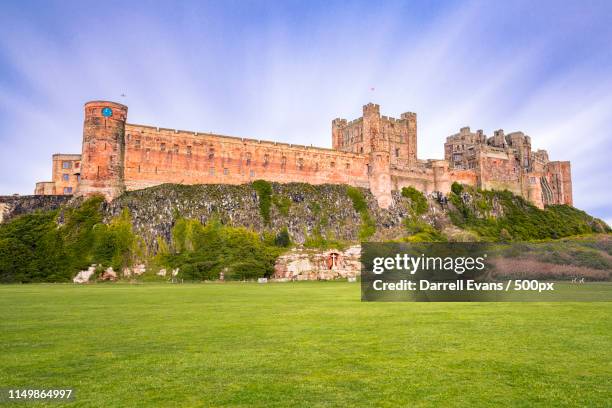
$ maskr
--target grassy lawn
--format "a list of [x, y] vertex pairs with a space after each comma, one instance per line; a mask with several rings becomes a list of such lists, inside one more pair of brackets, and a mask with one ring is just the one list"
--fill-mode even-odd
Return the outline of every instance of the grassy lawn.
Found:
[[145, 285], [105, 284], [85, 286], [63, 285], [20, 285], [0, 286], [0, 387], [74, 387], [77, 400], [65, 404], [49, 403], [48, 406], [177, 407], [206, 406], [445, 406], [528, 406], [608, 406], [612, 400], [612, 303], [360, 303], [359, 284], [306, 282], [264, 285], [233, 283], [221, 284]]

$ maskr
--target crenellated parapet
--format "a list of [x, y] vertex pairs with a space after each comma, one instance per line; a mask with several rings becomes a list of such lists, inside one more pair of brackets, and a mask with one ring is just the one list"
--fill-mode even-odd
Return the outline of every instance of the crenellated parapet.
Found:
[[393, 191], [409, 185], [427, 193], [439, 192], [448, 193], [453, 181], [485, 189], [506, 189], [522, 195], [538, 206], [572, 202], [571, 170], [568, 162], [551, 162], [545, 150], [531, 151], [531, 138], [522, 132], [505, 133], [501, 128], [488, 138], [481, 129], [473, 132], [467, 126], [445, 139], [444, 160], [419, 160], [417, 156], [417, 113], [404, 111], [398, 118], [381, 114], [379, 104], [364, 104], [362, 117], [351, 120], [336, 118], [331, 122], [332, 148], [293, 144], [210, 133], [127, 123], [128, 106], [109, 101], [93, 101], [85, 104], [81, 155], [53, 155], [53, 181], [37, 183], [35, 193], [39, 195], [70, 194], [84, 195], [101, 194], [110, 200], [129, 190], [135, 190], [166, 183], [187, 184], [241, 184], [263, 179], [275, 182], [306, 182], [312, 184], [346, 184], [370, 189], [383, 209], [393, 205]]

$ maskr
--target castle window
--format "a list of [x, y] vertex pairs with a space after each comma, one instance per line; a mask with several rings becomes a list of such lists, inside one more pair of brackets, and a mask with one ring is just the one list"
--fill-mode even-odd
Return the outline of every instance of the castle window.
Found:
[[303, 170], [304, 162], [303, 164], [303, 160], [304, 159], [300, 158], [298, 160], [298, 170]]
[[62, 177], [63, 181], [69, 181], [69, 174], [62, 174]]
[[62, 168], [65, 169], [70, 169], [71, 167], [71, 162], [69, 161], [63, 161], [62, 164]]
[[246, 165], [249, 166], [251, 165], [251, 154], [252, 153], [248, 152], [246, 154]]
[[350, 168], [350, 163], [347, 162], [345, 165], [345, 167], [348, 171]]
[[174, 153], [178, 154], [179, 152], [179, 146], [178, 144], [174, 144], [173, 149]]
[[364, 154], [363, 153], [363, 147], [360, 147], [360, 153]]
[[161, 143], [160, 148], [160, 149], [162, 152], [166, 150], [166, 145], [165, 143]]
[[333, 162], [330, 162], [330, 168], [334, 168], [335, 166], [335, 162], [331, 161]]
[[77, 179], [77, 182], [80, 182], [81, 178], [80, 174], [78, 174], [76, 175]]
[[224, 175], [228, 175], [229, 174], [229, 170], [228, 168], [224, 168], [223, 173]]
[[398, 149], [397, 147], [395, 150], [395, 156], [398, 157], [399, 157], [400, 151], [399, 147]]
[[63, 191], [65, 195], [66, 194], [72, 194], [72, 187], [64, 187]]
[[215, 171], [214, 167], [210, 167], [209, 170], [209, 175], [214, 176], [215, 172]]
[[135, 147], [136, 149], [140, 149], [141, 147], [141, 143], [140, 139], [136, 139], [135, 142]]
[[215, 155], [214, 148], [210, 148], [209, 151], [208, 158], [209, 160], [213, 160], [214, 158], [214, 153]]
[[76, 162], [74, 166], [75, 168], [79, 168], [80, 166], [80, 162]]
[[255, 172], [254, 170], [250, 170], [250, 176], [251, 178], [255, 176]]
[[267, 154], [264, 155], [264, 160], [263, 164], [264, 166], [268, 166], [269, 162], [269, 155]]
[[191, 156], [192, 154], [192, 146], [187, 146], [187, 155]]

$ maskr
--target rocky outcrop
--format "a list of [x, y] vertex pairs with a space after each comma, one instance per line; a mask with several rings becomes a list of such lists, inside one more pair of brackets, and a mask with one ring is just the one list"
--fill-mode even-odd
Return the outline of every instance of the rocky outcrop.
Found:
[[330, 280], [342, 278], [354, 278], [359, 275], [361, 270], [360, 255], [361, 250], [360, 246], [352, 246], [343, 251], [334, 249], [323, 251], [300, 249], [296, 248], [278, 258], [275, 265], [275, 270], [273, 278], [279, 280]]
[[112, 266], [105, 269], [105, 271], [101, 274], [100, 279], [102, 281], [116, 281], [118, 278], [117, 273], [113, 270]]
[[96, 269], [97, 265], [92, 265], [86, 270], [78, 272], [76, 276], [73, 278], [73, 282], [76, 283], [82, 284], [83, 283], [88, 283], [93, 275], [95, 274]]
[[[205, 223], [214, 218], [227, 225], [246, 227], [260, 233], [267, 232], [276, 233], [286, 227], [292, 240], [296, 244], [303, 244], [307, 238], [319, 234], [327, 239], [349, 242], [358, 242], [362, 219], [347, 194], [347, 185], [313, 185], [301, 183], [278, 184], [272, 183], [273, 194], [270, 210], [270, 223], [266, 224], [260, 214], [259, 197], [251, 184], [237, 185], [163, 185], [141, 190], [127, 192], [110, 203], [105, 204], [106, 221], [120, 214], [123, 208], [129, 208], [135, 230], [147, 243], [149, 247], [155, 247], [157, 236], [170, 241], [172, 228], [178, 216], [193, 219]], [[366, 189], [362, 189], [370, 214], [376, 225], [376, 232], [371, 239], [379, 241], [398, 238], [407, 235], [403, 222], [410, 212], [409, 200], [398, 194], [393, 195], [393, 205], [388, 209], [379, 208], [375, 197]], [[443, 216], [442, 210], [427, 216], [430, 223]]]
[[43, 210], [44, 211], [57, 209], [68, 202], [73, 196], [61, 195], [37, 195], [17, 196], [0, 196], [0, 223], [6, 222], [15, 217], [23, 214], [27, 214], [39, 210]]

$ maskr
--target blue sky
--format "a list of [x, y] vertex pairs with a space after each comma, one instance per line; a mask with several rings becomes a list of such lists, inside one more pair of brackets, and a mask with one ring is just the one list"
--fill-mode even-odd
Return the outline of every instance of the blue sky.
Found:
[[521, 130], [532, 137], [533, 148], [546, 148], [553, 160], [572, 160], [575, 206], [612, 222], [611, 164], [612, 134], [612, 1], [532, 1], [290, 2], [216, 1], [212, 2], [46, 1], [2, 1], [0, 9], [0, 194], [32, 193], [35, 182], [50, 179], [52, 153], [80, 153], [84, 102], [95, 99], [113, 100], [129, 105], [128, 122], [330, 147], [330, 122], [334, 117], [357, 118], [364, 104], [371, 101], [380, 104], [382, 113], [393, 117], [410, 110], [418, 114], [418, 152], [420, 158], [442, 158], [444, 137], [467, 125], [491, 135], [494, 129]]

